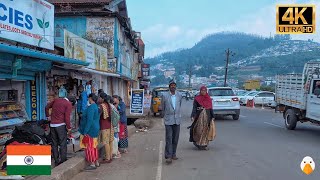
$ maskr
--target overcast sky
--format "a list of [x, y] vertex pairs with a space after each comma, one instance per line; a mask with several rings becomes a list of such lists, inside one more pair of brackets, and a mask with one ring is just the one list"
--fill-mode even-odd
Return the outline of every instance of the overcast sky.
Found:
[[312, 35], [295, 35], [292, 39], [313, 39], [320, 42], [320, 31], [319, 27], [320, 19], [320, 1], [312, 0], [234, 0], [127, 0], [128, 12], [134, 30], [142, 32], [142, 37], [146, 45], [146, 57], [152, 57], [167, 51], [173, 51], [182, 48], [190, 48], [203, 37], [208, 34], [224, 31], [236, 31], [261, 35], [266, 36], [274, 35], [276, 30], [275, 18], [276, 16], [276, 4], [292, 4], [296, 3], [303, 4], [315, 4], [317, 9], [316, 14], [316, 19], [317, 23], [316, 34]]

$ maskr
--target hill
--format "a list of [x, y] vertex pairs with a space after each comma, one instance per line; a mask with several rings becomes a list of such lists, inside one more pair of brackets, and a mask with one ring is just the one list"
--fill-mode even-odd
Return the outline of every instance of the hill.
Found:
[[[199, 77], [208, 77], [213, 74], [220, 76], [224, 74], [224, 69], [226, 57], [225, 51], [229, 48], [235, 55], [230, 58], [230, 78], [241, 79], [251, 78], [247, 76], [254, 74], [260, 76], [273, 76], [280, 73], [286, 73], [295, 71], [298, 72], [302, 71], [303, 65], [307, 61], [318, 58], [320, 55], [320, 44], [316, 42], [306, 41], [290, 40], [290, 36], [277, 36], [270, 38], [265, 38], [260, 36], [249, 34], [230, 32], [223, 32], [206, 36], [203, 39], [190, 49], [184, 49], [177, 51], [164, 53], [156, 57], [147, 59], [145, 61], [153, 66], [151, 74], [157, 76], [155, 84], [161, 83], [163, 78], [163, 72], [175, 68], [175, 76], [185, 74], [189, 68], [189, 66], [193, 67], [193, 74]], [[249, 67], [260, 67], [253, 71]], [[158, 67], [162, 64], [161, 68]]]

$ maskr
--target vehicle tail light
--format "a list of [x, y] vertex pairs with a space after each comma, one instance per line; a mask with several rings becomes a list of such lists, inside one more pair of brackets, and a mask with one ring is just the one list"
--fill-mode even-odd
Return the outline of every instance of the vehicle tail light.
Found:
[[231, 99], [234, 101], [239, 101], [239, 98], [237, 97]]

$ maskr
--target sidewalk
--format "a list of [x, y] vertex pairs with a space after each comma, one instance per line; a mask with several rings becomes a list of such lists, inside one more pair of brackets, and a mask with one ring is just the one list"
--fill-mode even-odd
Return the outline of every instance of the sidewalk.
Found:
[[[73, 150], [72, 144], [68, 144], [68, 157], [73, 156], [64, 163], [52, 169], [52, 173], [51, 176], [36, 176], [38, 177], [32, 176], [26, 178], [26, 179], [31, 180], [68, 180], [70, 179], [80, 172], [85, 168], [86, 164], [84, 153], [83, 151], [74, 153], [72, 152]], [[128, 135], [129, 137], [133, 135], [137, 129], [133, 126], [128, 126]], [[80, 149], [78, 144], [77, 142], [75, 149], [76, 151]], [[99, 155], [101, 151], [103, 146], [99, 146]]]

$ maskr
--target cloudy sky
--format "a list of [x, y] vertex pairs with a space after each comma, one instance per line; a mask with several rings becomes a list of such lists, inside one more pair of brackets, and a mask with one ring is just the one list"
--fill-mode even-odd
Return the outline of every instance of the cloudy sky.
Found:
[[142, 32], [142, 37], [146, 45], [146, 57], [152, 57], [167, 51], [172, 51], [183, 48], [190, 48], [207, 34], [224, 31], [236, 31], [257, 34], [265, 36], [275, 35], [276, 26], [275, 22], [276, 16], [276, 4], [292, 4], [296, 3], [303, 4], [312, 4], [316, 5], [316, 19], [317, 23], [316, 34], [310, 35], [295, 35], [292, 39], [313, 39], [320, 42], [320, 1], [316, 0], [226, 0], [127, 0], [128, 11], [134, 30]]

